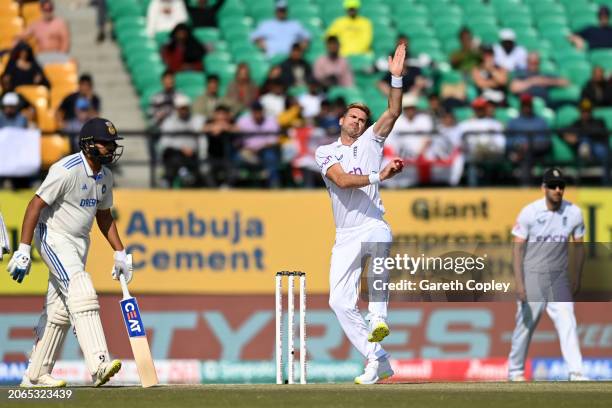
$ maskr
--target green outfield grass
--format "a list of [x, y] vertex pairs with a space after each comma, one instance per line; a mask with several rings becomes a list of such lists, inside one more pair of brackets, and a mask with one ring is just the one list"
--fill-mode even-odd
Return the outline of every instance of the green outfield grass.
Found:
[[612, 382], [589, 382], [579, 383], [557, 382], [537, 382], [533, 383], [461, 383], [383, 384], [371, 386], [361, 386], [344, 384], [298, 385], [223, 385], [163, 386], [147, 389], [132, 387], [107, 387], [101, 388], [75, 387], [72, 399], [63, 401], [26, 401], [7, 401], [8, 387], [0, 388], [0, 405], [7, 407], [13, 406], [52, 407], [120, 408], [161, 407], [227, 407], [231, 408], [248, 407], [288, 407], [292, 408], [335, 407], [405, 407], [481, 408], [523, 407], [527, 406], [556, 408], [563, 407], [612, 407]]

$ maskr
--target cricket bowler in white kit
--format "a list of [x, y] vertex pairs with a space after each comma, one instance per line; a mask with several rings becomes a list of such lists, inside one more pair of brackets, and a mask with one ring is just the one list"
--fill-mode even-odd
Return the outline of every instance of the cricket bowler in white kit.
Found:
[[[555, 270], [555, 265], [563, 265], [567, 271], [568, 253], [567, 245], [558, 245], [553, 243], [566, 243], [571, 239], [575, 242], [583, 242], [585, 228], [581, 211], [577, 206], [563, 199], [564, 190], [566, 184], [560, 169], [553, 168], [545, 171], [542, 187], [545, 197], [525, 206], [520, 213], [512, 231], [514, 238], [515, 275], [519, 300], [509, 359], [509, 381], [525, 381], [524, 368], [530, 340], [544, 308], [553, 321], [559, 337], [561, 352], [569, 368], [569, 379], [573, 381], [588, 380], [582, 374], [582, 360], [576, 328], [576, 321], [574, 313], [574, 303], [570, 301], [545, 301], [546, 296], [560, 299], [570, 299], [579, 288], [583, 254], [577, 256], [577, 278], [573, 288], [570, 288], [569, 276], [543, 270], [548, 266]], [[551, 258], [551, 251], [556, 252], [552, 256], [558, 262], [542, 262], [541, 258]], [[544, 287], [538, 287], [540, 282], [545, 282]]]
[[121, 139], [111, 121], [101, 118], [94, 118], [85, 123], [80, 132], [80, 152], [66, 157], [52, 165], [47, 176], [26, 209], [21, 232], [21, 242], [8, 265], [8, 269], [13, 279], [20, 283], [29, 272], [31, 264], [31, 244], [33, 239], [39, 253], [49, 269], [49, 285], [44, 309], [35, 332], [36, 338], [28, 367], [21, 383], [21, 387], [64, 387], [66, 382], [52, 377], [51, 373], [67, 332], [72, 323], [95, 387], [105, 383], [121, 369], [121, 362], [110, 358], [99, 314], [99, 302], [90, 276], [85, 270], [89, 244], [89, 235], [95, 218], [101, 231], [115, 251], [114, 256], [113, 278], [117, 279], [122, 272], [129, 283], [132, 274], [127, 255], [119, 236], [111, 211], [113, 203], [113, 175], [106, 165], [117, 161], [123, 149], [115, 142]]
[[366, 129], [366, 124], [369, 118], [369, 109], [364, 104], [350, 104], [340, 121], [341, 133], [337, 142], [319, 147], [316, 151], [316, 158], [332, 201], [332, 206], [336, 228], [336, 239], [331, 258], [329, 303], [351, 343], [368, 359], [364, 374], [354, 378], [357, 384], [372, 384], [394, 375], [389, 361], [389, 355], [379, 343], [390, 332], [385, 320], [387, 316], [387, 301], [369, 302], [368, 326], [361, 315], [357, 306], [361, 268], [361, 242], [391, 243], [392, 237], [390, 228], [383, 218], [384, 208], [380, 198], [378, 184], [400, 173], [404, 162], [398, 158], [393, 159], [381, 170], [384, 143], [401, 112], [402, 78], [405, 56], [405, 44], [401, 43], [396, 49], [393, 58], [389, 57], [389, 67], [392, 77], [388, 108], [374, 124]]

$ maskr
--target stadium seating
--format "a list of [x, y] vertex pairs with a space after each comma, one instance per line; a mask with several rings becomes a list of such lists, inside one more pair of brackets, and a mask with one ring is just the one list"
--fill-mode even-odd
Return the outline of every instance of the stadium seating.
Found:
[[[550, 91], [550, 100], [558, 107], [556, 112], [546, 107], [542, 101], [537, 102], [537, 110], [552, 126], [565, 126], [574, 121], [577, 116], [575, 105], [580, 97], [580, 91], [590, 77], [593, 66], [598, 65], [612, 72], [612, 51], [605, 50], [579, 51], [567, 40], [568, 34], [597, 23], [596, 11], [600, 4], [612, 4], [611, 0], [363, 0], [360, 13], [369, 17], [373, 22], [374, 34], [371, 55], [350, 57], [356, 83], [354, 88], [332, 88], [327, 97], [342, 97], [349, 101], [367, 100], [376, 115], [386, 109], [386, 99], [375, 85], [381, 74], [373, 72], [373, 61], [391, 53], [399, 33], [410, 36], [412, 55], [428, 54], [442, 72], [447, 69], [448, 55], [459, 47], [457, 35], [462, 26], [468, 26], [483, 43], [492, 44], [498, 41], [499, 29], [508, 27], [515, 30], [518, 43], [540, 54], [542, 72], [560, 74], [572, 82], [570, 87]], [[194, 30], [194, 36], [211, 50], [204, 58], [205, 73], [220, 75], [222, 93], [234, 75], [237, 62], [248, 62], [254, 81], [262, 84], [270, 67], [281, 62], [287, 56], [277, 56], [269, 61], [249, 39], [249, 34], [260, 21], [274, 16], [274, 0], [227, 0], [218, 14], [219, 28], [199, 28]], [[159, 55], [159, 46], [167, 37], [167, 33], [159, 33], [154, 40], [147, 38], [145, 31], [145, 19], [148, 0], [108, 0], [108, 6], [125, 63], [141, 101], [141, 108], [146, 109], [150, 95], [160, 89], [159, 78], [164, 68]], [[323, 34], [334, 19], [345, 14], [341, 0], [289, 0], [289, 16], [300, 21], [312, 33], [312, 42], [304, 57], [311, 63], [325, 51]], [[177, 88], [191, 96], [197, 96], [205, 87], [205, 75], [188, 72], [177, 75]], [[504, 122], [516, 115], [517, 105], [501, 110], [495, 115]], [[472, 116], [472, 110], [467, 107], [454, 109], [458, 121]], [[57, 91], [51, 90], [50, 107], [56, 109], [58, 101]], [[478, 94], [468, 78], [468, 99], [472, 99]], [[572, 156], [557, 146], [553, 156], [567, 158]], [[611, 124], [609, 111], [598, 109], [597, 114]], [[450, 74], [430, 78], [437, 87]], [[302, 87], [289, 90], [294, 96], [306, 90]], [[6, 38], [4, 30], [0, 30], [0, 43]], [[435, 71], [425, 69], [425, 75]], [[564, 144], [558, 139], [557, 145]]]

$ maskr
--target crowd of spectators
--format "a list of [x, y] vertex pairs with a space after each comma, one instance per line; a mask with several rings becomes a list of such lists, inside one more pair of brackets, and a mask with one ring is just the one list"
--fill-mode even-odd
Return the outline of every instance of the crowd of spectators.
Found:
[[[373, 24], [367, 16], [360, 14], [361, 1], [344, 0], [345, 14], [330, 22], [323, 39], [313, 37], [302, 23], [289, 17], [289, 4], [283, 0], [275, 2], [274, 18], [262, 20], [250, 34], [250, 39], [271, 64], [264, 81], [255, 80], [249, 59], [237, 63], [234, 78], [227, 82], [201, 64], [209, 48], [198, 42], [185, 22], [189, 13], [193, 27], [214, 27], [221, 2], [210, 5], [201, 0], [195, 10], [180, 0], [153, 0], [150, 7], [166, 7], [164, 25], [155, 17], [148, 26], [171, 32], [169, 42], [160, 49], [168, 70], [162, 76], [163, 90], [151, 98], [149, 118], [161, 131], [161, 142], [154, 148], [164, 166], [164, 186], [220, 186], [253, 185], [276, 187], [287, 185], [321, 185], [311, 157], [317, 144], [334, 140], [339, 134], [338, 122], [348, 98], [337, 89], [351, 89], [356, 85], [356, 69], [350, 65], [353, 57], [374, 56], [372, 65], [358, 69], [378, 77], [370, 86], [387, 96], [391, 87], [386, 57], [372, 54]], [[390, 136], [386, 155], [398, 154], [405, 158], [410, 169], [391, 183], [398, 187], [431, 183], [456, 185], [464, 180], [469, 183], [478, 180], [490, 183], [516, 182], [516, 174], [526, 174], [534, 160], [549, 160], [552, 151], [551, 130], [555, 127], [545, 111], [576, 103], [549, 97], [552, 91], [570, 86], [569, 79], [542, 67], [541, 55], [523, 46], [512, 29], [501, 29], [496, 43], [486, 44], [466, 27], [458, 32], [458, 48], [448, 54], [448, 65], [436, 63], [425, 53], [412, 53], [410, 37], [401, 33], [397, 40], [406, 44], [407, 56], [403, 79], [403, 113]], [[612, 106], [612, 77], [602, 67], [594, 66], [591, 79], [582, 88], [579, 106], [580, 118], [563, 129], [556, 129], [558, 140], [583, 160], [600, 164], [606, 161], [606, 124], [592, 115], [594, 107]], [[568, 41], [579, 47], [612, 48], [608, 9], [603, 5], [598, 12], [599, 24], [568, 36]], [[206, 83], [204, 92], [192, 99], [190, 109], [186, 109], [187, 97], [176, 90], [174, 75], [185, 71], [201, 71]], [[188, 129], [205, 136], [199, 144], [179, 134], [173, 144], [166, 142], [175, 137], [170, 130], [182, 132]], [[326, 51], [315, 59], [305, 58], [314, 41], [322, 41]], [[177, 117], [179, 101], [183, 110]]]
[[[53, 72], [53, 68], [67, 65], [76, 66], [76, 62], [70, 58], [70, 46], [71, 40], [68, 25], [62, 17], [56, 15], [53, 0], [43, 0], [38, 2], [40, 17], [29, 21], [22, 32], [15, 36], [12, 46], [6, 49], [0, 49], [0, 109], [0, 129], [8, 128], [15, 132], [19, 129], [32, 129], [47, 132], [59, 132], [70, 136], [70, 147], [74, 150], [78, 148], [76, 137], [85, 121], [99, 114], [101, 107], [101, 101], [94, 91], [93, 77], [85, 72], [80, 76], [77, 84], [66, 86], [69, 81], [65, 78], [59, 78], [63, 84], [55, 85], [49, 72]], [[7, 178], [13, 188], [29, 187], [35, 177]], [[45, 119], [48, 119], [47, 125], [42, 126]], [[50, 106], [53, 98], [54, 105]]]

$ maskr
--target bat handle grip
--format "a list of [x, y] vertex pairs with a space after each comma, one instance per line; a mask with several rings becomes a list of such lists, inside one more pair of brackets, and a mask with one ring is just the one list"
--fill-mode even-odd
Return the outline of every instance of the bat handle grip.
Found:
[[127, 283], [124, 275], [121, 273], [119, 274], [119, 279], [121, 287], [123, 294], [123, 298], [126, 299], [131, 297], [129, 292], [128, 289]]

